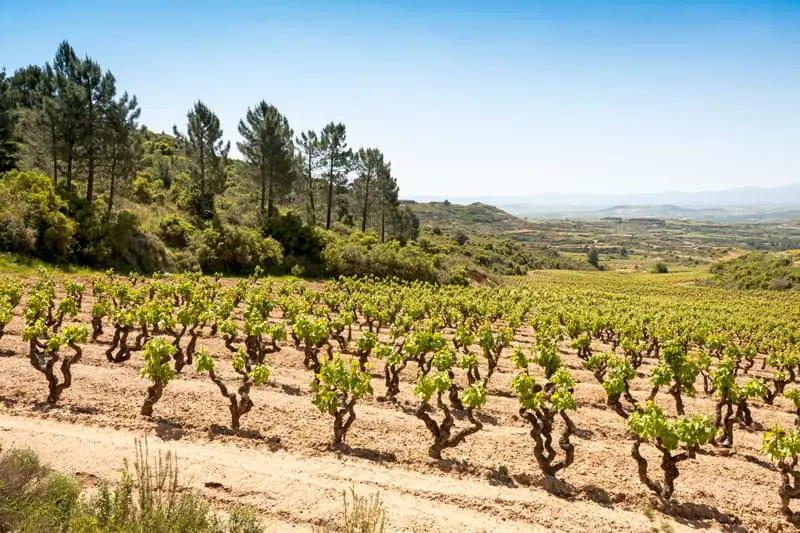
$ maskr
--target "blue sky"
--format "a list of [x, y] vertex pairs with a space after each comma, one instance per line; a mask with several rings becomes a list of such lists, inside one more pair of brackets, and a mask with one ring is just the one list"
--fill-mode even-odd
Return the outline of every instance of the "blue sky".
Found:
[[199, 97], [220, 115], [227, 138], [236, 141], [236, 125], [248, 107], [265, 98], [285, 113], [296, 132], [339, 121], [346, 124], [351, 146], [378, 146], [391, 161], [403, 195], [504, 196], [554, 192], [647, 192], [714, 189], [750, 185], [770, 186], [800, 182], [800, 0], [787, 1], [534, 1], [254, 1], [110, 1], [2, 0], [0, 7], [0, 63], [10, 70], [51, 60], [59, 41], [67, 38], [80, 55], [90, 55], [117, 76], [119, 88], [136, 94], [142, 106], [142, 121], [157, 132], [183, 126], [187, 109]]

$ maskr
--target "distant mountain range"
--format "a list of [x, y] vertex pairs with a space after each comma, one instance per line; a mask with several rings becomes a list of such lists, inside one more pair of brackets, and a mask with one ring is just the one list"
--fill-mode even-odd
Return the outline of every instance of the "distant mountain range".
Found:
[[[514, 215], [526, 218], [559, 218], [648, 217], [708, 221], [775, 221], [800, 219], [800, 183], [786, 186], [768, 188], [754, 187], [735, 188], [715, 191], [687, 192], [674, 191], [659, 193], [621, 194], [563, 193], [546, 193], [534, 195], [515, 196], [447, 197], [448, 201], [459, 204], [484, 203], [496, 206]], [[411, 196], [406, 199], [418, 201], [441, 201], [446, 198], [427, 196]]]

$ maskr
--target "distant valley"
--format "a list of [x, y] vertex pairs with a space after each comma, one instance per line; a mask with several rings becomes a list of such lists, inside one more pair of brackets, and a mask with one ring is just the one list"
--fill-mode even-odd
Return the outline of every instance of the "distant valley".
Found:
[[[448, 202], [467, 205], [478, 202], [495, 206], [520, 218], [535, 219], [590, 219], [617, 218], [654, 218], [716, 222], [776, 222], [800, 219], [800, 184], [766, 188], [755, 187], [737, 188], [715, 191], [630, 194], [548, 193], [533, 195], [505, 196], [447, 197]], [[411, 196], [407, 199], [421, 202], [442, 201], [446, 198], [427, 196]]]

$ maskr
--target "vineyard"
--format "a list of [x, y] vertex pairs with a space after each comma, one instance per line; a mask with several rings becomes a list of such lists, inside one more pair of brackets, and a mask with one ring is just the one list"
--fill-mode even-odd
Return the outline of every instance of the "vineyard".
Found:
[[[358, 472], [349, 480], [397, 493], [398, 529], [437, 530], [469, 530], [648, 531], [654, 519], [677, 529], [702, 527], [738, 531], [793, 530], [793, 500], [800, 499], [800, 329], [800, 298], [790, 293], [739, 292], [695, 286], [674, 275], [661, 276], [574, 272], [539, 272], [512, 286], [463, 288], [349, 277], [318, 285], [256, 276], [235, 280], [194, 275], [122, 277], [110, 272], [89, 277], [56, 277], [43, 271], [37, 277], [0, 279], [0, 421], [15, 428], [44, 427], [40, 422], [155, 435], [162, 440], [225, 446], [286, 470], [286, 456], [356, 465]], [[314, 502], [344, 487], [302, 479], [273, 490], [295, 500], [278, 504], [234, 485], [220, 499], [251, 498], [265, 515], [300, 525], [314, 525], [325, 511], [314, 508]], [[288, 495], [292, 483], [307, 483], [308, 493]], [[301, 478], [315, 475], [298, 465]], [[334, 467], [320, 476], [339, 476]]]

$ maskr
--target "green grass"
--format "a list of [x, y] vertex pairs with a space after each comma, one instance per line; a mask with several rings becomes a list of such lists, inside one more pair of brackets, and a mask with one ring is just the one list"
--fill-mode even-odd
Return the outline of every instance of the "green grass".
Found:
[[[75, 478], [50, 470], [32, 450], [14, 449], [0, 453], [0, 532], [37, 533], [47, 531], [60, 531], [66, 533], [263, 533], [267, 529], [251, 511], [244, 507], [235, 507], [223, 516], [195, 492], [180, 485], [178, 461], [172, 453], [150, 454], [146, 442], [137, 441], [135, 458], [131, 468], [126, 460], [119, 482], [115, 484], [104, 483], [91, 497], [84, 497], [80, 486]], [[318, 533], [383, 533], [387, 531], [388, 515], [379, 494], [361, 496], [352, 488], [343, 493], [341, 512], [317, 529]]]
[[34, 275], [41, 270], [52, 272], [85, 275], [96, 272], [88, 268], [71, 265], [56, 265], [44, 262], [39, 260], [10, 253], [0, 252], [0, 273], [20, 275]]
[[126, 465], [119, 482], [112, 486], [105, 483], [96, 494], [89, 498], [81, 498], [81, 488], [74, 478], [53, 471], [41, 463], [36, 454], [29, 450], [11, 450], [0, 455], [0, 531], [29, 532], [58, 531], [73, 533], [260, 533], [266, 530], [256, 517], [245, 508], [234, 508], [224, 519], [197, 494], [179, 485], [177, 460], [169, 453], [150, 456], [146, 444], [137, 443], [137, 452], [132, 470]]

